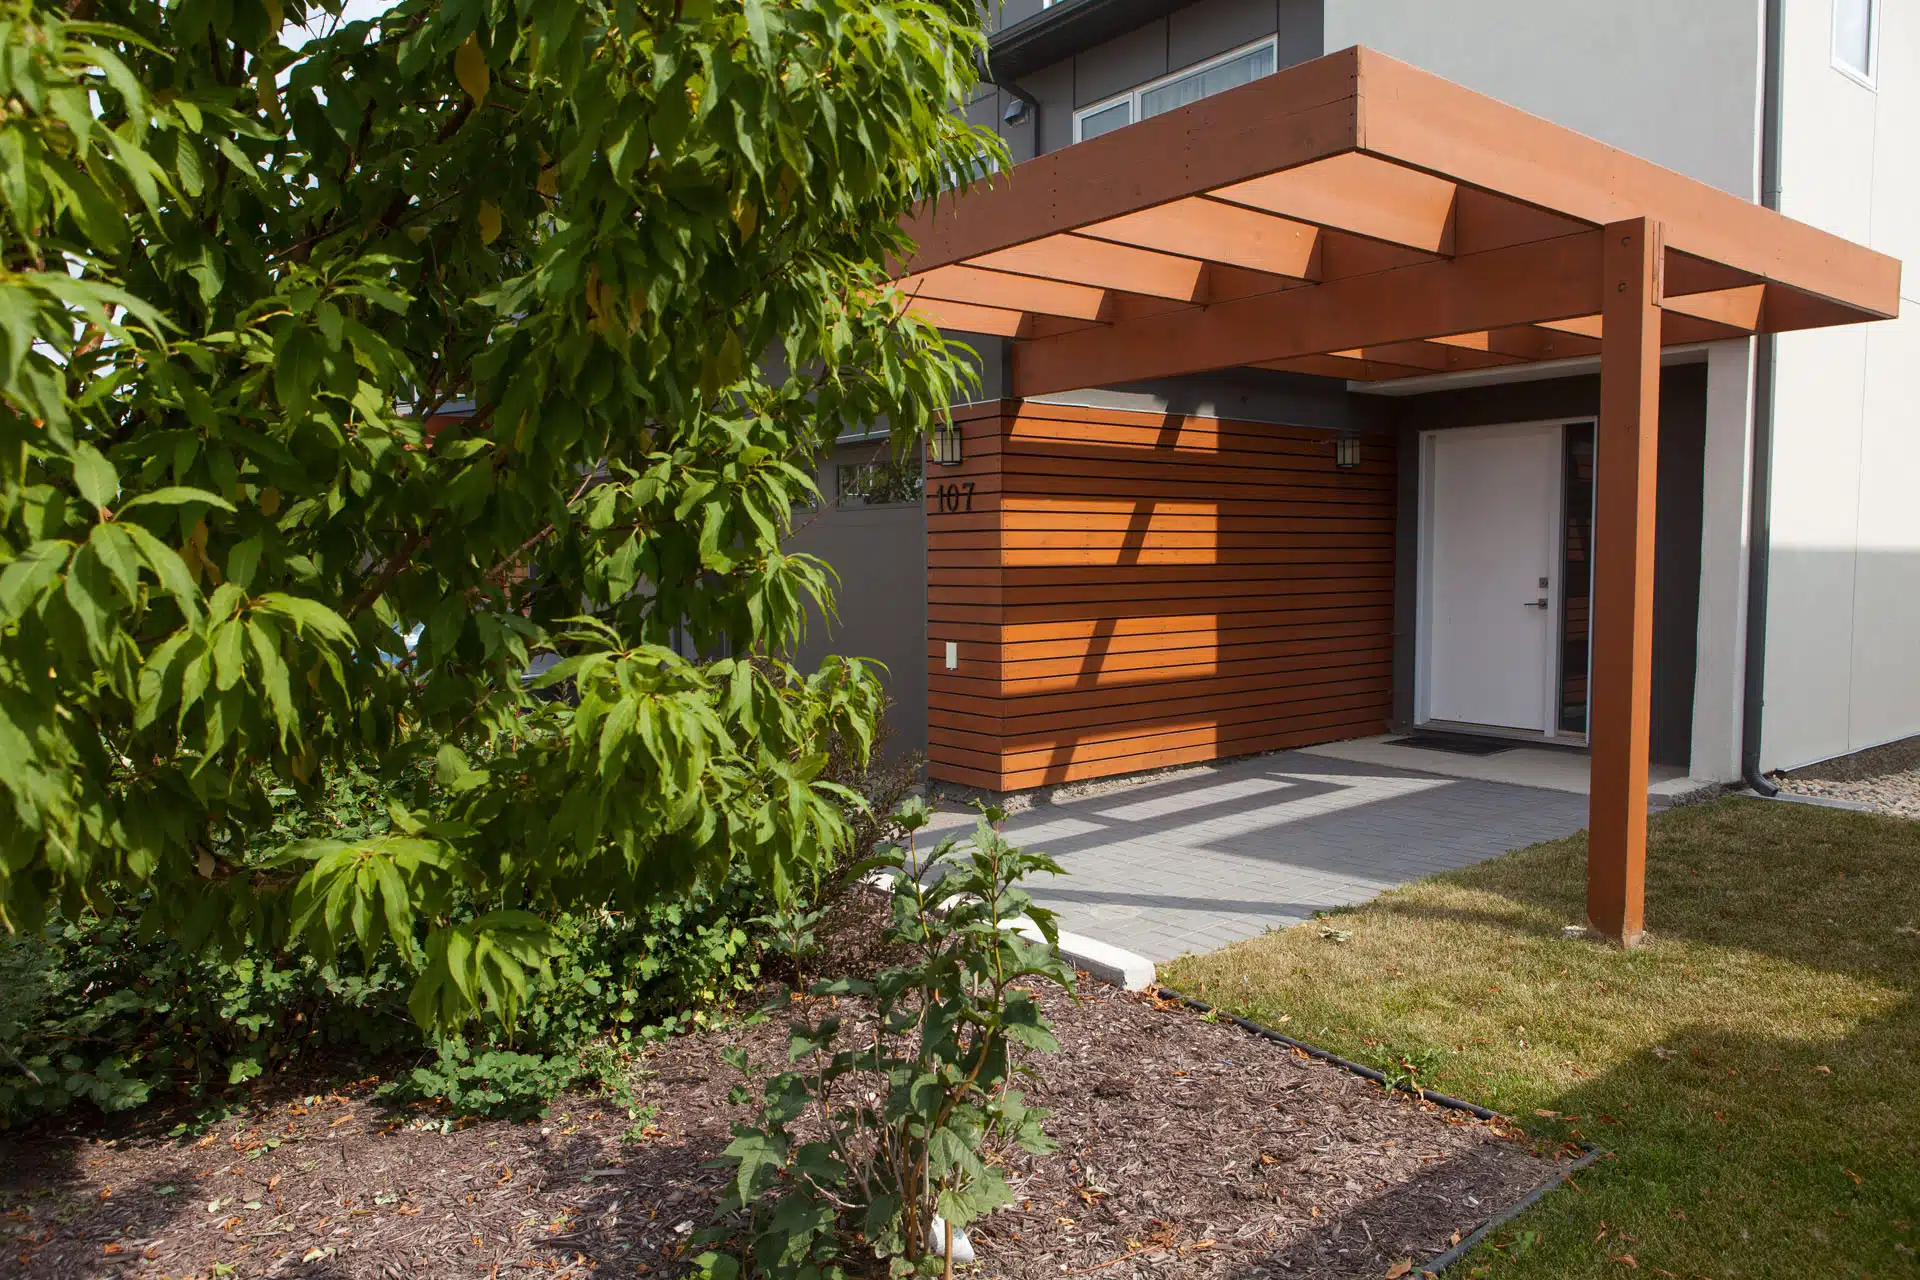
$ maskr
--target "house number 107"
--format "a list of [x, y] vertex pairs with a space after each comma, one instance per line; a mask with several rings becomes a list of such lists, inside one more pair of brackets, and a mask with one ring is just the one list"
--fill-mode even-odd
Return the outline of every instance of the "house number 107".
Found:
[[975, 481], [965, 481], [958, 483], [949, 483], [938, 486], [934, 492], [942, 513], [972, 512]]

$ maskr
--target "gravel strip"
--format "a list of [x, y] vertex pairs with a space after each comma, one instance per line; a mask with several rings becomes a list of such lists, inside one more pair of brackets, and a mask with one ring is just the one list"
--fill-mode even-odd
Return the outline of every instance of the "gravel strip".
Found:
[[1846, 800], [1868, 805], [1877, 812], [1910, 819], [1920, 819], [1920, 768], [1865, 779], [1841, 781], [1806, 778], [1790, 775], [1779, 777], [1777, 781], [1783, 791], [1811, 797]]
[[1783, 791], [1806, 796], [1845, 800], [1867, 805], [1876, 811], [1903, 818], [1920, 819], [1920, 736], [1825, 761], [1775, 776]]

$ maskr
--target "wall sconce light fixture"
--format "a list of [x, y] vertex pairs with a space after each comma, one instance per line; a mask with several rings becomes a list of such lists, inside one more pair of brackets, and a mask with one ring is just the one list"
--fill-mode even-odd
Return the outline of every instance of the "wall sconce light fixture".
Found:
[[943, 466], [959, 465], [963, 460], [962, 433], [957, 424], [948, 421], [934, 425], [929, 442], [929, 456], [935, 464]]
[[1358, 436], [1342, 435], [1335, 439], [1335, 466], [1340, 469], [1354, 469], [1360, 464], [1360, 441]]

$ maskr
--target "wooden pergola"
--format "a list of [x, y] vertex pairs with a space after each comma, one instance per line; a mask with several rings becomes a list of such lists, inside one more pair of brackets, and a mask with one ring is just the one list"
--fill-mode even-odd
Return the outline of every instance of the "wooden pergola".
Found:
[[1368, 381], [1598, 355], [1601, 365], [1593, 592], [1589, 918], [1596, 930], [1632, 945], [1642, 932], [1649, 728], [1657, 414], [1661, 347], [1894, 317], [1899, 307], [1899, 262], [1361, 47], [1315, 60], [1104, 136], [1033, 159], [909, 222], [918, 250], [899, 275], [910, 309], [945, 328], [1009, 338], [1012, 398], [1247, 365]]

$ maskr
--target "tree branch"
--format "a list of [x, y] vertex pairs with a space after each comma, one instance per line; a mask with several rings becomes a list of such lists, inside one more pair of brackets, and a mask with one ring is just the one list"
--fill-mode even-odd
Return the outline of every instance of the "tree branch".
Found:
[[412, 535], [390, 559], [384, 568], [349, 602], [345, 616], [349, 621], [380, 598], [400, 573], [412, 564], [414, 555], [431, 540], [433, 521], [427, 527]]

